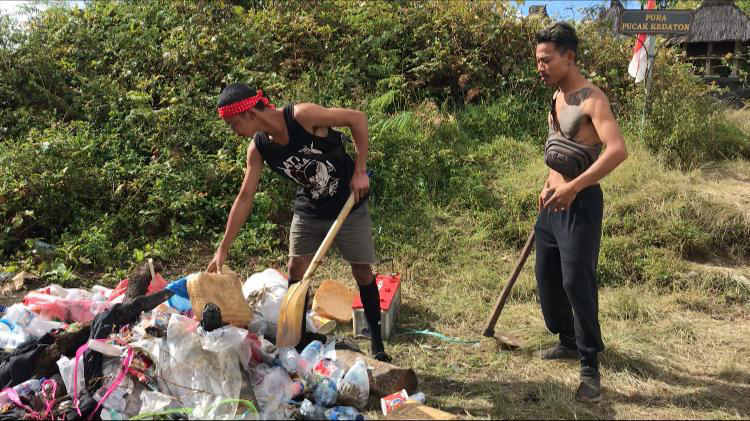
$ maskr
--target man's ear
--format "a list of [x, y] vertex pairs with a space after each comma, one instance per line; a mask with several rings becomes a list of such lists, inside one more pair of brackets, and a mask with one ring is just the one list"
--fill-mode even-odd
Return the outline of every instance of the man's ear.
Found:
[[576, 55], [574, 51], [572, 50], [568, 50], [566, 53], [567, 58], [570, 62], [575, 63]]

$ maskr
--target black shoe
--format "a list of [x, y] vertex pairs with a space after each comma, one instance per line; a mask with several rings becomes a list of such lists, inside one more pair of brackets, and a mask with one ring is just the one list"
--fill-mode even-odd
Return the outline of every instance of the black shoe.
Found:
[[580, 402], [593, 403], [601, 402], [601, 394], [600, 377], [598, 373], [594, 374], [581, 375], [581, 382], [576, 392], [575, 399]]
[[383, 362], [388, 363], [392, 362], [392, 358], [387, 354], [383, 351], [379, 351], [381, 352], [374, 353], [373, 356], [374, 359]]
[[541, 353], [541, 358], [545, 360], [565, 359], [570, 360], [579, 360], [580, 358], [577, 348], [571, 348], [561, 344], [559, 344], [554, 347], [546, 350]]
[[359, 353], [363, 353], [361, 349], [356, 342], [351, 339], [347, 337], [332, 337], [335, 342], [335, 350], [348, 350]]

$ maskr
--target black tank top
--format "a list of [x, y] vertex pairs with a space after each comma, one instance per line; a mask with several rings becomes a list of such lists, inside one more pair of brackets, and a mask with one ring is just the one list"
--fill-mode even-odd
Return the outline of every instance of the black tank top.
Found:
[[[343, 143], [350, 140], [342, 133], [330, 128], [326, 137], [320, 137], [307, 132], [293, 117], [293, 103], [282, 108], [290, 140], [287, 145], [279, 145], [269, 139], [267, 133], [259, 132], [254, 135], [254, 142], [265, 162], [276, 172], [299, 185], [294, 203], [294, 213], [322, 219], [335, 219], [346, 201], [350, 193], [350, 183], [354, 168], [354, 160], [345, 152]], [[361, 200], [354, 206], [356, 208], [366, 201]]]

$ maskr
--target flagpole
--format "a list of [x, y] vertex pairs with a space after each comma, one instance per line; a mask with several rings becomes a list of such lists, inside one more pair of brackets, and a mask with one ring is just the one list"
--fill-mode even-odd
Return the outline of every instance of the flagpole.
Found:
[[654, 43], [653, 53], [652, 55], [644, 45], [647, 56], [646, 76], [645, 81], [645, 99], [642, 117], [641, 128], [641, 137], [643, 140], [644, 134], [646, 117], [650, 110], [650, 105], [651, 83], [654, 64], [656, 52], [656, 47], [655, 40], [651, 41]]

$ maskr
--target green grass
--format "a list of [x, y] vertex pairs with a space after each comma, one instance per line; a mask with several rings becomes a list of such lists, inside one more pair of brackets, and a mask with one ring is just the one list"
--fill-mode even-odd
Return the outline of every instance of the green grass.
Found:
[[[521, 339], [524, 345], [516, 351], [500, 351], [494, 342], [486, 339], [475, 345], [453, 344], [428, 337], [406, 335], [394, 336], [387, 346], [399, 365], [415, 368], [428, 404], [466, 418], [702, 418], [734, 419], [750, 417], [749, 361], [744, 357], [750, 349], [750, 288], [737, 276], [747, 272], [749, 218], [735, 194], [722, 194], [722, 188], [747, 195], [750, 188], [748, 181], [725, 182], [750, 169], [749, 162], [731, 161], [711, 170], [697, 170], [687, 173], [667, 169], [634, 140], [630, 140], [630, 159], [602, 183], [605, 194], [605, 226], [600, 265], [600, 317], [606, 349], [601, 358], [605, 400], [599, 405], [578, 404], [572, 400], [578, 380], [577, 364], [541, 361], [537, 353], [557, 340], [547, 332], [535, 296], [534, 255], [530, 256], [495, 330]], [[405, 245], [378, 244], [395, 258], [394, 269], [404, 274], [398, 329], [429, 329], [464, 339], [481, 339], [481, 329], [534, 221], [533, 203], [546, 171], [535, 147], [500, 135], [473, 149], [465, 160], [482, 168], [472, 193], [430, 201], [427, 205], [400, 215], [385, 215], [374, 205], [376, 225], [384, 227], [383, 218], [395, 218], [391, 226], [402, 230]], [[319, 269], [316, 279], [336, 279], [354, 286], [348, 267], [334, 250]], [[282, 249], [277, 258], [251, 262], [234, 261], [244, 276], [272, 264], [283, 269]], [[350, 335], [350, 326], [339, 326], [337, 334]], [[461, 119], [441, 116], [444, 125]], [[372, 409], [366, 415], [377, 419], [380, 410]], [[390, 263], [378, 267], [379, 271], [391, 271]]]

